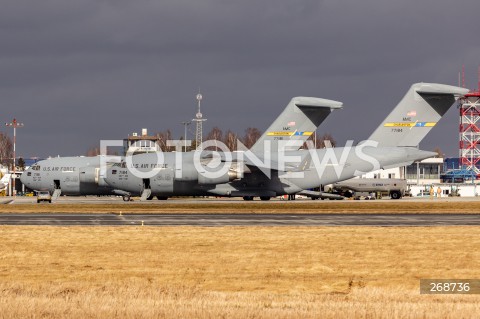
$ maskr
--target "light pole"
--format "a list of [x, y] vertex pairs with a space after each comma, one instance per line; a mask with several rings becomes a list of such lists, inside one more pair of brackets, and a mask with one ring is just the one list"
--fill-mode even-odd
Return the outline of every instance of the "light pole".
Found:
[[16, 130], [17, 126], [19, 128], [24, 126], [24, 124], [22, 123], [16, 122], [18, 121], [14, 118], [12, 122], [10, 123], [5, 123], [6, 127], [7, 126], [13, 127], [14, 136], [13, 139], [13, 185], [12, 183], [13, 189], [13, 195], [16, 196], [15, 179], [16, 181]]
[[184, 121], [180, 123], [183, 125], [184, 125], [184, 152], [186, 152], [187, 148], [187, 126], [191, 124], [191, 121]]

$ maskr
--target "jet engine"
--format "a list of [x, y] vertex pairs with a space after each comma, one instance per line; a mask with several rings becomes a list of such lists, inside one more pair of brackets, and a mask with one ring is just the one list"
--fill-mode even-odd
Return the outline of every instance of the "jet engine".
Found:
[[213, 171], [209, 174], [209, 170], [205, 169], [203, 172], [199, 172], [192, 166], [183, 165], [180, 176], [175, 176], [175, 181], [196, 181], [200, 184], [206, 185], [213, 184], [220, 184], [227, 183], [234, 180], [242, 178], [242, 174], [246, 169], [243, 168], [244, 164], [242, 163], [232, 163], [232, 165], [228, 171], [222, 175], [218, 176], [218, 172]]

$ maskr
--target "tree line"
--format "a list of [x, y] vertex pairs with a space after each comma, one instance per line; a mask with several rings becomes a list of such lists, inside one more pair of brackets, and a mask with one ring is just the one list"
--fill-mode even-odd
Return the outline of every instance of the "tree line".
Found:
[[[219, 127], [215, 126], [203, 137], [203, 141], [211, 140], [212, 141], [220, 141], [224, 143], [230, 151], [235, 151], [239, 149], [238, 141], [242, 143], [247, 149], [251, 148], [262, 135], [262, 131], [254, 127], [250, 127], [245, 130], [243, 135], [240, 135], [228, 129], [225, 133]], [[319, 136], [315, 131], [307, 140], [316, 141], [317, 148], [325, 148], [325, 140], [329, 140], [332, 146], [336, 147], [336, 142], [331, 134], [327, 133]], [[167, 131], [157, 133], [158, 142], [162, 151], [173, 151], [175, 147], [168, 147], [165, 141], [174, 139], [170, 130], [165, 130]], [[187, 151], [196, 149], [196, 141], [192, 140], [191, 146], [187, 148]], [[183, 135], [179, 140], [184, 140]]]
[[[208, 133], [203, 135], [203, 141], [219, 141], [225, 144], [230, 151], [235, 151], [239, 149], [238, 141], [242, 143], [247, 149], [251, 148], [262, 135], [262, 131], [257, 128], [251, 127], [246, 128], [242, 135], [236, 133], [229, 129], [225, 132], [215, 125]], [[164, 131], [158, 132], [154, 135], [156, 137], [156, 141], [162, 151], [167, 152], [176, 150], [174, 146], [167, 146], [167, 141], [172, 140], [184, 140], [183, 135], [179, 138], [174, 137], [170, 129]], [[315, 131], [314, 134], [310, 136], [308, 140], [315, 141], [316, 137], [316, 144], [317, 148], [325, 148], [325, 140], [329, 140], [333, 147], [336, 147], [336, 142], [331, 134], [327, 133], [319, 136]], [[88, 156], [95, 156], [100, 154], [100, 151], [99, 147], [91, 147], [86, 154]], [[196, 150], [196, 142], [194, 138], [191, 141], [191, 145], [187, 147], [187, 151]], [[216, 149], [215, 145], [212, 149]]]
[[5, 134], [2, 132], [0, 132], [0, 164], [4, 165], [5, 166], [11, 166], [12, 161], [13, 157], [13, 143], [9, 136]]

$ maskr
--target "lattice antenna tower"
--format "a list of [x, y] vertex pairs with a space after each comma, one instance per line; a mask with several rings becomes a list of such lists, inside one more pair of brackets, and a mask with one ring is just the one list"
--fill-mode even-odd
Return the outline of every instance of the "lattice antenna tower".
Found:
[[200, 88], [199, 91], [197, 95], [196, 94], [197, 106], [198, 106], [196, 115], [195, 117], [192, 121], [196, 122], [196, 148], [199, 149], [202, 143], [203, 135], [203, 122], [207, 120], [205, 119], [204, 119], [202, 114], [201, 111], [201, 102], [203, 98], [202, 94], [200, 92]]
[[[471, 171], [480, 178], [480, 67], [478, 72], [479, 80], [478, 84], [479, 86], [477, 91], [473, 91], [468, 93], [459, 100], [461, 104], [459, 108], [460, 113], [459, 138], [459, 152], [460, 164], [463, 168]], [[465, 87], [464, 70], [462, 66], [462, 86]]]

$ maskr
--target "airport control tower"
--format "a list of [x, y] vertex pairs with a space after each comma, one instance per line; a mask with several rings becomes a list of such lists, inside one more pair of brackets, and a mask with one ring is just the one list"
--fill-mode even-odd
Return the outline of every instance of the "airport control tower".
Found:
[[[479, 70], [479, 86], [478, 91], [469, 92], [459, 100], [461, 104], [459, 108], [460, 117], [459, 134], [459, 157], [461, 168], [472, 171], [477, 177], [477, 179], [480, 178], [480, 68]], [[464, 81], [462, 81], [464, 86], [465, 88]]]

